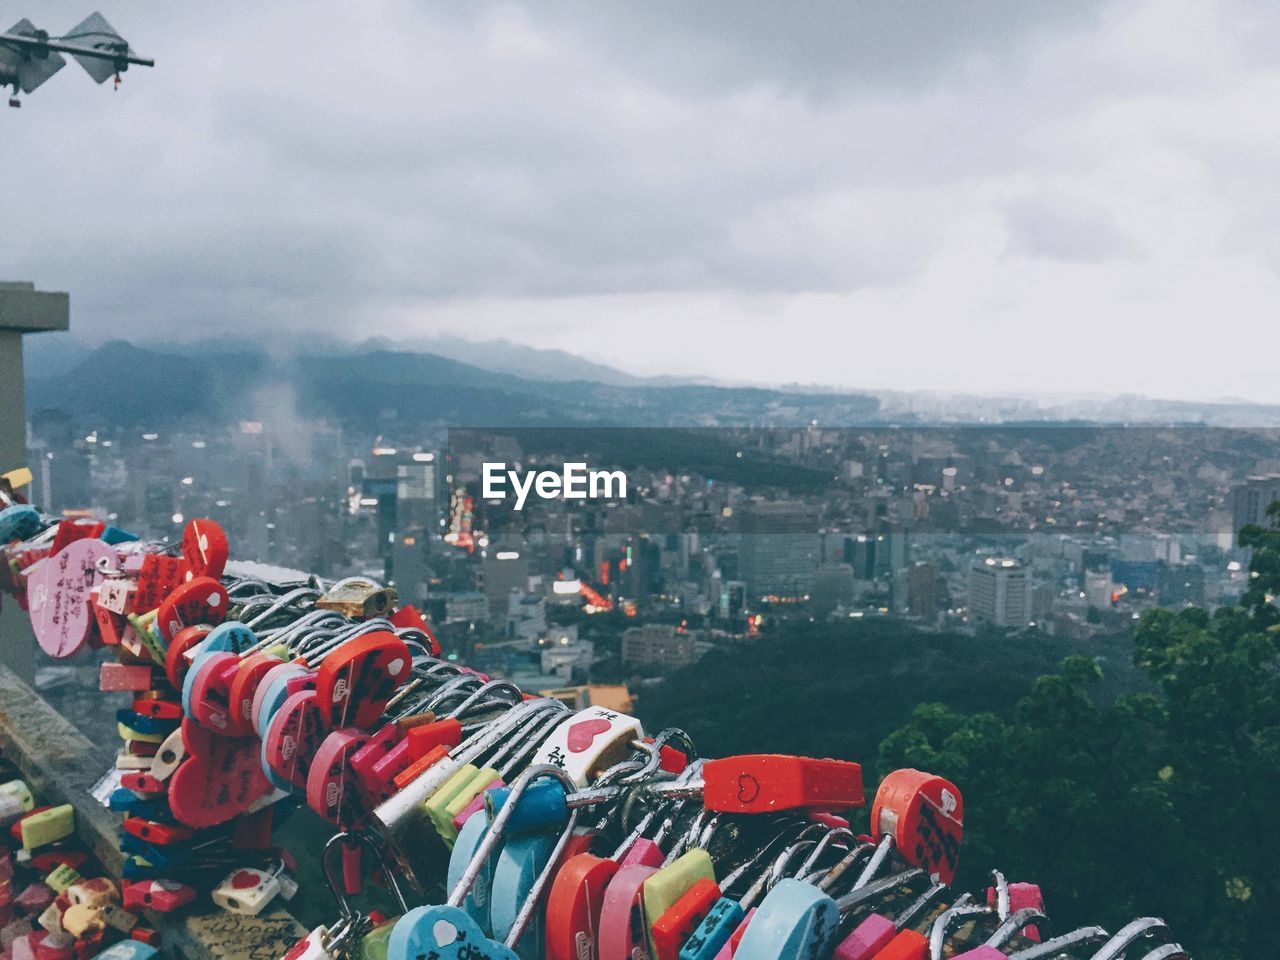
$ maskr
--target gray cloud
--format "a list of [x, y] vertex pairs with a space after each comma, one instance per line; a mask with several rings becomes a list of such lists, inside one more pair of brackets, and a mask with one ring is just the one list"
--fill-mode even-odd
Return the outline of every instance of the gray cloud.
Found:
[[1009, 233], [1009, 252], [1014, 255], [1022, 255], [1083, 264], [1100, 263], [1134, 256], [1138, 249], [1137, 244], [1108, 211], [1088, 204], [1076, 204], [1060, 198], [1030, 197], [1011, 202], [1006, 211], [1006, 220]]
[[[10, 176], [0, 200], [0, 274], [73, 291], [76, 329], [91, 338], [312, 331], [343, 336], [500, 336], [589, 354], [634, 370], [894, 386], [982, 386], [1017, 375], [1037, 337], [979, 350], [963, 331], [1060, 324], [1059, 311], [1104, 319], [1120, 302], [1134, 343], [1150, 343], [1144, 326], [1196, 320], [1227, 295], [1240, 324], [1265, 326], [1256, 306], [1277, 293], [1252, 273], [1236, 277], [1242, 259], [1277, 247], [1265, 156], [1279, 140], [1256, 122], [1280, 83], [1268, 52], [1280, 38], [1274, 18], [1189, 0], [1137, 3], [658, 3], [449, 4], [386, 0], [356, 6], [328, 1], [207, 6], [111, 0], [103, 11], [158, 68], [130, 71], [119, 94], [95, 87], [72, 66], [0, 120], [0, 163]], [[1063, 362], [1061, 389], [1142, 389], [1125, 371]], [[41, 3], [36, 21], [56, 32], [84, 15], [79, 3]], [[1195, 384], [1222, 393], [1273, 392], [1271, 377], [1250, 388]], [[1040, 272], [1063, 261], [1077, 271], [1069, 283]], [[875, 355], [874, 370], [848, 359]]]

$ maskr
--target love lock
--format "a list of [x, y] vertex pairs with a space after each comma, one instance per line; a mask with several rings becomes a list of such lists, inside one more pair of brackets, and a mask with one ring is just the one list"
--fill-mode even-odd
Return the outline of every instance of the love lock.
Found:
[[90, 606], [90, 591], [99, 585], [103, 575], [99, 563], [109, 563], [116, 557], [113, 548], [98, 539], [85, 539], [75, 541], [39, 565], [28, 577], [27, 586], [28, 609], [33, 631], [42, 650], [54, 658], [70, 657], [84, 646], [96, 622]]
[[443, 906], [425, 906], [409, 911], [396, 924], [387, 942], [387, 960], [417, 960], [422, 957], [430, 957], [436, 960], [518, 960], [517, 954], [512, 950], [486, 937], [481, 930], [465, 912], [455, 907]]
[[315, 690], [302, 690], [287, 697], [272, 718], [262, 739], [261, 752], [264, 773], [276, 788], [290, 792], [306, 788], [308, 774], [328, 728], [316, 703]]
[[181, 723], [186, 756], [170, 779], [168, 793], [173, 816], [181, 823], [196, 828], [216, 826], [247, 810], [256, 801], [270, 792], [271, 786], [263, 774], [256, 742], [249, 739], [217, 737], [188, 718]]
[[15, 504], [0, 510], [0, 544], [7, 544], [14, 541], [24, 541], [35, 537], [44, 526], [38, 509], [26, 504]]
[[963, 799], [958, 787], [944, 778], [914, 769], [902, 769], [890, 773], [881, 783], [872, 806], [870, 824], [876, 836], [891, 836], [900, 855], [909, 863], [949, 884], [954, 881], [963, 834]]
[[185, 527], [181, 545], [184, 582], [203, 577], [218, 580], [223, 574], [229, 555], [228, 540], [222, 527], [215, 521], [205, 518], [197, 518], [189, 521]]
[[161, 637], [168, 643], [184, 628], [198, 624], [218, 625], [224, 622], [228, 614], [229, 600], [225, 587], [217, 580], [206, 576], [200, 576], [186, 581], [173, 589], [158, 606], [157, 624]]
[[534, 756], [532, 764], [552, 764], [564, 769], [576, 785], [580, 787], [595, 779], [603, 770], [617, 762], [628, 749], [630, 742], [644, 737], [640, 722], [635, 718], [594, 705], [564, 720], [551, 734]]
[[368, 728], [377, 723], [393, 693], [409, 674], [412, 656], [404, 642], [391, 631], [373, 631], [346, 642], [326, 655], [316, 673], [316, 691], [321, 709], [327, 714], [331, 728], [353, 727]]

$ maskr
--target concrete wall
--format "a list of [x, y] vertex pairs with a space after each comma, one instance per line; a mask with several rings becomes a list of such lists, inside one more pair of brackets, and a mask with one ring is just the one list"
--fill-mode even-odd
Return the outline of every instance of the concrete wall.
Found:
[[[25, 334], [67, 329], [69, 324], [69, 296], [65, 293], [35, 291], [33, 284], [20, 282], [0, 282], [0, 473], [27, 465], [22, 338]], [[0, 662], [28, 683], [33, 681], [36, 645], [26, 615], [11, 598], [6, 598], [0, 608]], [[46, 509], [56, 505], [40, 504]]]

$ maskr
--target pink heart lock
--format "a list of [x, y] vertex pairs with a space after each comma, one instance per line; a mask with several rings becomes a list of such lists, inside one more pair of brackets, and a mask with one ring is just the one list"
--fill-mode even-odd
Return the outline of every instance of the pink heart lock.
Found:
[[168, 798], [173, 815], [182, 824], [196, 828], [211, 827], [228, 821], [246, 810], [272, 788], [262, 771], [258, 740], [254, 738], [231, 738], [218, 736], [185, 717], [181, 727], [186, 756], [169, 781]]
[[90, 604], [90, 591], [98, 586], [104, 576], [98, 562], [111, 563], [116, 554], [111, 546], [98, 539], [81, 539], [71, 543], [32, 571], [27, 581], [27, 594], [32, 627], [41, 649], [54, 658], [65, 658], [74, 654], [85, 644], [95, 620]]

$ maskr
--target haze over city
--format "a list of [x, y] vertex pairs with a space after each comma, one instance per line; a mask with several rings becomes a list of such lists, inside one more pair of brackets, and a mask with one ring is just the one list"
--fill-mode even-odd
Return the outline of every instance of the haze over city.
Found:
[[[306, 335], [497, 338], [570, 351], [633, 373], [865, 388], [1130, 393], [1174, 398], [1280, 400], [1276, 378], [1240, 346], [1264, 338], [1280, 286], [1280, 220], [1270, 183], [1280, 139], [1268, 122], [1279, 84], [1277, 11], [1267, 5], [1189, 1], [1052, 5], [810, 4], [788, 11], [738, 4], [732, 17], [697, 4], [576, 4], [297, 4], [165, 5], [120, 1], [110, 13], [136, 46], [157, 56], [161, 70], [127, 74], [117, 94], [61, 77], [6, 115], [0, 162], [21, 173], [22, 189], [7, 190], [3, 217], [27, 232], [3, 254], [4, 272], [74, 291], [77, 335], [93, 340], [269, 331], [301, 343]], [[84, 12], [62, 2], [4, 11], [65, 30]]]

